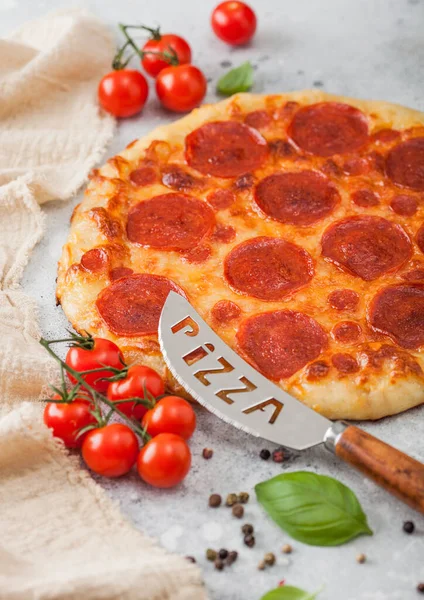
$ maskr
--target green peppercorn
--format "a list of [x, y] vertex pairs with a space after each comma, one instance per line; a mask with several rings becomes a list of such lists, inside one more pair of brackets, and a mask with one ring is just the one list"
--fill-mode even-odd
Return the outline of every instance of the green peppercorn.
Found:
[[237, 502], [237, 495], [234, 493], [229, 493], [226, 499], [226, 505], [230, 507], [236, 504]]
[[212, 562], [216, 560], [217, 556], [217, 552], [214, 550], [209, 548], [209, 549], [206, 550], [206, 559]]
[[244, 504], [246, 504], [249, 500], [250, 495], [246, 492], [240, 492], [237, 497], [239, 503]]

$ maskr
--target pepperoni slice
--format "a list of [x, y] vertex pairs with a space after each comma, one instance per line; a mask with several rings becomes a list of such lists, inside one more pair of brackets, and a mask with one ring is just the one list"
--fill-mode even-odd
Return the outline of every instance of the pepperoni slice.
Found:
[[108, 257], [106, 251], [100, 248], [93, 248], [84, 253], [81, 258], [80, 263], [83, 268], [87, 271], [94, 273], [102, 271], [105, 267], [108, 261]]
[[418, 281], [420, 282], [424, 280], [424, 269], [416, 268], [402, 275], [402, 279], [406, 280], [407, 281]]
[[144, 166], [146, 167], [141, 167], [131, 172], [129, 176], [130, 181], [136, 186], [139, 187], [150, 185], [156, 181], [157, 177], [156, 171], [153, 167]]
[[327, 343], [327, 335], [320, 325], [312, 318], [302, 313], [289, 310], [283, 310], [259, 314], [249, 318], [242, 323], [237, 334], [237, 339], [242, 351], [254, 366], [266, 376], [274, 380], [278, 380], [290, 377], [311, 361], [315, 360], [326, 347]]
[[216, 210], [223, 210], [230, 207], [234, 203], [236, 199], [234, 193], [229, 190], [225, 189], [219, 189], [207, 195], [207, 200], [210, 205]]
[[418, 203], [417, 199], [411, 196], [405, 195], [396, 195], [392, 200], [390, 205], [392, 210], [397, 214], [403, 216], [413, 216], [416, 212], [418, 207]]
[[401, 133], [399, 131], [386, 128], [384, 128], [375, 133], [373, 133], [370, 139], [374, 142], [378, 144], [383, 144], [390, 143], [396, 141], [401, 137]]
[[235, 303], [231, 301], [227, 300], [221, 300], [216, 303], [213, 307], [211, 313], [213, 317], [217, 322], [222, 323], [228, 323], [238, 318], [241, 314], [241, 310], [239, 306]]
[[258, 129], [265, 128], [270, 124], [272, 120], [269, 114], [264, 110], [257, 110], [251, 112], [246, 115], [245, 119], [245, 123], [251, 127]]
[[176, 193], [171, 193], [157, 196], [139, 203], [132, 207], [128, 213], [127, 230], [127, 236], [131, 242], [165, 250], [173, 250], [184, 251], [189, 250], [198, 245], [214, 226], [214, 217], [212, 209], [205, 203], [190, 196]]
[[422, 253], [423, 252], [424, 254], [424, 222], [419, 229], [416, 235], [416, 241], [418, 246]]
[[301, 108], [295, 115], [289, 128], [289, 135], [299, 147], [313, 154], [326, 157], [356, 150], [365, 144], [368, 138], [368, 123], [364, 114], [359, 110], [346, 104], [330, 102], [324, 102]]
[[414, 283], [416, 284], [401, 284], [388, 287], [378, 292], [372, 302], [369, 313], [370, 324], [373, 329], [388, 336], [404, 348], [417, 349], [424, 344], [424, 284]]
[[183, 260], [190, 263], [199, 264], [207, 261], [211, 255], [211, 248], [207, 245], [201, 245], [195, 248], [194, 248], [188, 252], [184, 255]]
[[236, 235], [236, 231], [231, 225], [225, 226], [217, 223], [216, 229], [211, 237], [213, 241], [225, 243], [229, 243], [235, 239]]
[[307, 370], [307, 376], [308, 380], [313, 381], [320, 379], [326, 376], [330, 369], [329, 365], [323, 361], [317, 361], [311, 364], [310, 364]]
[[186, 159], [189, 165], [202, 173], [224, 178], [235, 177], [256, 169], [261, 166], [268, 156], [268, 149], [266, 141], [255, 129], [240, 123], [228, 121], [219, 121], [205, 124], [188, 135], [186, 139]]
[[354, 203], [359, 206], [364, 208], [376, 206], [380, 203], [377, 194], [370, 190], [362, 189], [363, 190], [358, 190], [353, 193], [351, 197]]
[[341, 268], [366, 281], [371, 281], [390, 271], [399, 267], [411, 257], [412, 247], [409, 237], [401, 227], [382, 218], [373, 216], [352, 216], [344, 219], [327, 228], [324, 232], [322, 239], [322, 255]]
[[357, 372], [359, 369], [359, 365], [355, 358], [348, 354], [342, 353], [337, 353], [332, 358], [332, 364], [340, 373], [345, 374], [351, 374]]
[[418, 137], [406, 141], [394, 147], [389, 153], [386, 160], [386, 173], [393, 182], [401, 186], [420, 191], [424, 191], [424, 137]]
[[131, 268], [120, 266], [122, 267], [117, 267], [111, 270], [109, 274], [111, 281], [114, 281], [130, 275], [134, 272]]
[[97, 310], [110, 331], [117, 335], [128, 336], [148, 335], [156, 333], [162, 308], [170, 290], [185, 295], [179, 286], [165, 277], [147, 274], [135, 274], [117, 280], [111, 284], [100, 293], [96, 301]]
[[226, 257], [224, 265], [224, 274], [230, 286], [235, 290], [263, 300], [274, 301], [283, 299], [290, 293], [307, 284], [312, 278], [314, 274], [313, 260], [308, 252], [294, 244], [281, 239], [265, 237], [258, 237], [246, 241], [235, 247]]
[[193, 177], [190, 173], [175, 165], [171, 165], [164, 168], [162, 172], [162, 183], [166, 186], [178, 191], [189, 191], [197, 188], [198, 189], [203, 187], [203, 182], [201, 179]]
[[359, 295], [355, 291], [348, 289], [343, 289], [341, 290], [336, 290], [330, 293], [327, 299], [331, 307], [335, 309], [340, 311], [345, 310], [355, 310], [359, 302]]
[[361, 328], [359, 324], [351, 321], [345, 321], [336, 324], [333, 328], [331, 333], [335, 340], [342, 343], [346, 344], [356, 342], [360, 337], [362, 332]]
[[325, 175], [312, 171], [305, 170], [300, 172], [292, 173], [278, 173], [268, 176], [259, 183], [255, 191], [255, 200], [259, 207], [268, 215], [278, 221], [295, 225], [306, 226], [310, 225], [329, 215], [340, 200], [339, 194], [336, 188]]

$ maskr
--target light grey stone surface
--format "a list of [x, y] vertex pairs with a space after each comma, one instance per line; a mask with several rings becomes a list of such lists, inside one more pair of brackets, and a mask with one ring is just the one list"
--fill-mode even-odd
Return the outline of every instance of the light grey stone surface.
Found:
[[[199, 427], [192, 444], [193, 468], [184, 485], [172, 491], [158, 491], [144, 486], [135, 475], [119, 481], [100, 481], [134, 524], [172, 550], [195, 556], [203, 570], [210, 597], [216, 600], [257, 600], [282, 579], [311, 591], [325, 586], [319, 597], [325, 600], [411, 600], [419, 596], [415, 589], [417, 582], [424, 579], [424, 519], [345, 467], [322, 448], [310, 450], [282, 465], [260, 460], [257, 454], [266, 443], [249, 437], [199, 410]], [[252, 46], [233, 50], [216, 39], [209, 28], [209, 16], [215, 0], [164, 0], [152, 2], [145, 0], [90, 0], [83, 5], [113, 26], [119, 21], [163, 25], [163, 29], [184, 34], [192, 44], [195, 61], [211, 79], [207, 100], [215, 101], [214, 83], [225, 70], [221, 61], [230, 61], [235, 66], [249, 58], [257, 69], [254, 91], [271, 93], [317, 86], [327, 91], [366, 98], [384, 99], [424, 110], [424, 2], [416, 0], [250, 0], [259, 17], [259, 30]], [[289, 539], [264, 514], [254, 499], [254, 484], [286, 470], [307, 469], [336, 477], [354, 489], [367, 514], [375, 536], [360, 538], [340, 548], [313, 548], [293, 541], [294, 553], [288, 557], [278, 551]], [[67, 323], [54, 298], [56, 262], [68, 231], [69, 216], [78, 199], [63, 204], [53, 203], [44, 207], [47, 217], [47, 234], [35, 250], [24, 277], [24, 287], [38, 302], [42, 329], [46, 336], [61, 336]], [[424, 458], [423, 437], [423, 409], [415, 409], [401, 416], [365, 425], [366, 429], [417, 457]], [[0, 34], [4, 34], [28, 19], [40, 16], [53, 9], [69, 6], [67, 0], [0, 0]], [[122, 122], [108, 153], [109, 157], [160, 123], [172, 121], [175, 117], [159, 109], [151, 88], [151, 99], [142, 116]], [[252, 494], [243, 522], [234, 519], [227, 508], [207, 509], [207, 500], [211, 492], [225, 493], [244, 490]], [[217, 573], [204, 557], [206, 547], [238, 549], [240, 553], [239, 561], [222, 573]], [[255, 525], [257, 542], [254, 550], [243, 547], [240, 524], [248, 520]], [[256, 571], [256, 565], [266, 551], [277, 553], [277, 565], [264, 572]], [[414, 519], [418, 532], [410, 537], [401, 531], [404, 519]], [[205, 445], [214, 448], [214, 457], [207, 462], [200, 455]], [[357, 564], [354, 557], [362, 551], [369, 557], [364, 565]]]

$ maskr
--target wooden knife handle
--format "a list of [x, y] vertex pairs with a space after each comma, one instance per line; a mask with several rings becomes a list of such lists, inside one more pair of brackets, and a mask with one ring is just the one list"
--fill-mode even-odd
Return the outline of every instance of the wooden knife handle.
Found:
[[416, 460], [360, 429], [354, 426], [348, 426], [335, 437], [333, 450], [335, 454], [391, 493], [416, 510], [424, 514], [424, 465]]

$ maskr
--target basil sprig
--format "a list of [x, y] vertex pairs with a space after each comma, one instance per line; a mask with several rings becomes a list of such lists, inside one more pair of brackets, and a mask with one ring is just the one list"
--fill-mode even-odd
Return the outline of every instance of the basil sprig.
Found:
[[315, 600], [319, 592], [311, 593], [305, 591], [299, 588], [291, 586], [283, 586], [270, 591], [261, 598], [261, 600]]
[[342, 544], [361, 534], [372, 535], [372, 531], [368, 525], [367, 519], [355, 494], [346, 486], [333, 478], [304, 471], [299, 471], [279, 475], [259, 484], [255, 488], [257, 498], [273, 520], [293, 538], [306, 544], [320, 546], [334, 546]]
[[233, 69], [228, 72], [218, 81], [217, 88], [219, 93], [229, 96], [239, 92], [246, 92], [253, 86], [253, 68], [250, 62], [247, 61], [238, 67]]

